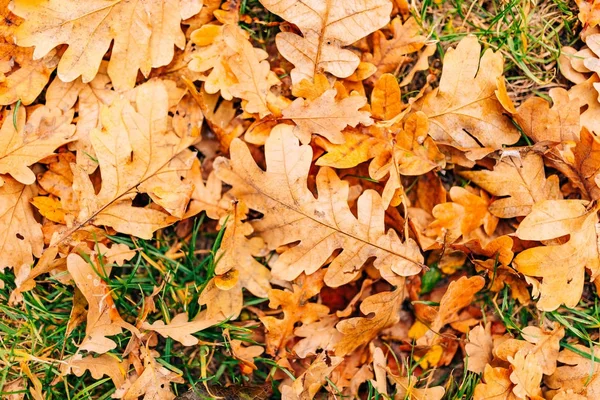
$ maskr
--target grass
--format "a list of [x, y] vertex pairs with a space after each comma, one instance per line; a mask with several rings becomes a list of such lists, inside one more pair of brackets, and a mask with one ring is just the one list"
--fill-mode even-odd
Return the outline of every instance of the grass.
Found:
[[[75, 354], [79, 345], [85, 336], [84, 324], [80, 324], [68, 335], [67, 329], [73, 304], [73, 287], [60, 282], [59, 276], [43, 278], [32, 291], [25, 292], [22, 304], [11, 306], [7, 302], [15, 285], [12, 273], [1, 273], [0, 278], [5, 283], [0, 293], [0, 387], [17, 379], [28, 379], [23, 373], [22, 362], [27, 363], [33, 375], [39, 377], [47, 399], [109, 399], [115, 388], [108, 378], [96, 381], [87, 373], [80, 377], [73, 375], [60, 377], [60, 360]], [[139, 250], [132, 260], [121, 267], [113, 267], [113, 273], [106, 279], [121, 317], [134, 324], [144, 306], [144, 298], [163, 285], [155, 300], [157, 312], [149, 316], [149, 322], [159, 319], [168, 321], [179, 312], [187, 312], [192, 319], [199, 310], [198, 295], [205, 284], [214, 274], [215, 256], [223, 231], [212, 234], [203, 224], [203, 217], [197, 217], [188, 238], [178, 238], [174, 230], [166, 230], [160, 239], [147, 241], [120, 236], [112, 237], [113, 241]], [[258, 361], [259, 370], [249, 378], [239, 374], [237, 360], [230, 355], [225, 329], [231, 338], [251, 343], [252, 321], [246, 320], [244, 324], [224, 323], [197, 333], [201, 346], [186, 348], [168, 338], [159, 337], [158, 350], [161, 356], [156, 360], [164, 367], [183, 376], [187, 383], [176, 385], [176, 392], [182, 394], [192, 385], [204, 390], [204, 381], [209, 388], [227, 384], [235, 386], [264, 383], [274, 366]], [[125, 332], [112, 338], [119, 344], [111, 353], [118, 358], [124, 351], [132, 334]], [[174, 259], [169, 251], [181, 242], [182, 257]], [[208, 251], [196, 252], [198, 243], [213, 247]], [[262, 299], [247, 299], [250, 304], [262, 303]], [[30, 393], [23, 391], [26, 399], [33, 398]], [[0, 397], [18, 393], [2, 392]]]

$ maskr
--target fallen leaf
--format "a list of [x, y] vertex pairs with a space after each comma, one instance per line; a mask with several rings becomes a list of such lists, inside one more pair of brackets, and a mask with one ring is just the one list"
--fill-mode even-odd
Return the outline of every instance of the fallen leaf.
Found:
[[485, 326], [479, 325], [470, 330], [468, 337], [468, 342], [465, 346], [465, 350], [467, 357], [467, 368], [468, 370], [479, 374], [483, 372], [487, 364], [491, 363], [493, 344], [491, 332], [491, 323], [487, 323]]
[[373, 53], [366, 56], [364, 60], [374, 64], [377, 68], [376, 77], [386, 73], [392, 73], [398, 69], [401, 65], [407, 61], [406, 55], [420, 50], [425, 44], [426, 38], [418, 34], [422, 30], [414, 18], [410, 18], [403, 23], [399, 17], [395, 17], [390, 24], [390, 29], [393, 34], [392, 38], [388, 40], [383, 32], [377, 30], [373, 35]]
[[[570, 234], [570, 239], [564, 244], [553, 245], [531, 248], [519, 253], [515, 258], [513, 262], [517, 270], [527, 276], [541, 278], [541, 282], [539, 286], [540, 297], [537, 303], [538, 310], [551, 311], [557, 309], [562, 303], [568, 307], [575, 307], [581, 298], [586, 268], [590, 270], [593, 280], [600, 271], [600, 262], [597, 227], [598, 219], [595, 208], [588, 213], [580, 200], [548, 200], [535, 205], [531, 214], [523, 220], [524, 228], [518, 234], [520, 238], [531, 240], [544, 240], [561, 236], [566, 232]], [[552, 210], [552, 214], [547, 214], [547, 210]]]
[[290, 386], [284, 386], [280, 389], [282, 393], [282, 399], [289, 400], [312, 400], [316, 394], [324, 383], [329, 375], [338, 364], [344, 359], [340, 357], [330, 357], [326, 354], [322, 352], [311, 364], [306, 371], [301, 374]]
[[285, 20], [298, 26], [303, 36], [290, 32], [279, 33], [276, 37], [277, 47], [282, 56], [291, 62], [295, 67], [290, 74], [294, 83], [298, 83], [303, 79], [311, 80], [317, 73], [328, 72], [337, 77], [342, 78], [350, 76], [360, 64], [360, 58], [351, 51], [341, 47], [348, 46], [388, 23], [392, 6], [391, 2], [384, 0], [369, 0], [361, 1], [353, 0], [344, 3], [330, 2], [322, 2], [318, 0], [309, 0], [304, 2], [269, 0], [261, 0], [262, 5], [271, 12], [279, 16]]
[[352, 95], [340, 100], [336, 99], [336, 89], [331, 89], [326, 91], [319, 97], [312, 101], [306, 101], [302, 98], [298, 98], [283, 110], [283, 117], [292, 120], [297, 126], [294, 132], [303, 144], [308, 144], [311, 139], [311, 134], [318, 134], [323, 136], [333, 143], [339, 144], [344, 142], [344, 137], [341, 131], [347, 126], [355, 127], [359, 124], [367, 126], [373, 123], [367, 111], [358, 110], [367, 103], [367, 99], [359, 95]]
[[508, 369], [499, 367], [497, 368], [492, 368], [489, 364], [485, 366], [483, 377], [483, 382], [479, 383], [475, 388], [473, 395], [473, 400], [516, 400], [517, 398], [512, 390], [513, 385], [510, 379], [511, 371]]
[[395, 400], [401, 400], [405, 399], [414, 400], [441, 400], [445, 393], [445, 389], [441, 386], [417, 388], [415, 387], [418, 383], [418, 378], [414, 376], [401, 377], [388, 373], [388, 377], [393, 381], [396, 386], [396, 393], [394, 397]]
[[497, 79], [503, 72], [503, 60], [500, 53], [495, 53], [490, 49], [485, 51], [480, 62], [481, 47], [475, 35], [469, 35], [460, 41], [455, 49], [449, 49], [446, 53], [439, 87], [416, 102], [415, 107], [426, 114], [431, 124], [429, 134], [435, 141], [442, 141], [456, 147], [470, 148], [485, 147], [500, 149], [504, 145], [513, 144], [519, 140], [520, 135], [509, 119], [504, 115], [502, 106], [496, 97]]
[[[576, 394], [583, 396], [587, 399], [594, 398], [600, 394], [600, 365], [597, 361], [600, 357], [600, 352], [598, 348], [594, 347], [592, 349], [575, 343], [573, 350], [565, 349], [559, 353], [558, 360], [561, 364], [551, 376], [545, 377], [544, 381], [551, 389], [559, 389], [563, 391], [571, 391]], [[579, 352], [590, 357], [578, 354]], [[574, 396], [568, 398], [578, 398]], [[594, 356], [594, 360], [590, 359]]]
[[393, 280], [393, 275], [408, 276], [420, 272], [423, 259], [415, 242], [411, 238], [402, 243], [394, 231], [384, 232], [384, 213], [379, 196], [373, 191], [365, 191], [358, 200], [358, 219], [351, 213], [347, 203], [348, 193], [348, 184], [340, 180], [330, 168], [322, 168], [317, 175], [318, 200], [308, 189], [306, 180], [313, 150], [308, 145], [300, 146], [292, 132], [293, 128], [287, 125], [280, 125], [272, 130], [266, 145], [267, 172], [260, 170], [254, 161], [246, 145], [240, 140], [233, 140], [231, 147], [231, 160], [219, 157], [215, 162], [215, 169], [219, 178], [232, 186], [231, 194], [246, 203], [249, 208], [262, 212], [265, 216], [252, 224], [255, 230], [265, 241], [271, 250], [282, 245], [300, 241], [298, 245], [282, 253], [271, 266], [273, 278], [291, 280], [303, 272], [311, 274], [320, 268], [336, 249], [344, 249], [327, 268], [325, 280], [328, 286], [335, 287], [343, 285], [356, 276], [368, 258], [375, 257], [374, 266], [379, 269], [385, 262], [392, 274], [385, 277]]
[[[55, 149], [75, 139], [75, 126], [71, 124], [73, 117], [73, 111], [63, 115], [60, 110], [44, 107], [37, 108], [30, 113], [26, 121], [26, 107], [18, 107], [17, 116], [13, 117], [14, 110], [8, 113], [0, 129], [0, 174], [9, 174], [18, 181], [24, 184], [31, 184], [35, 182], [35, 175], [28, 167], [43, 158], [53, 153]], [[13, 121], [16, 120], [16, 126]]]
[[58, 77], [65, 82], [70, 82], [81, 76], [85, 83], [92, 81], [97, 73], [102, 59], [112, 43], [111, 58], [108, 65], [108, 74], [117, 90], [134, 88], [139, 69], [147, 77], [151, 69], [166, 65], [173, 59], [175, 45], [182, 50], [185, 45], [185, 36], [181, 30], [181, 20], [192, 16], [200, 11], [201, 3], [197, 1], [193, 7], [181, 7], [180, 0], [170, 0], [166, 4], [162, 1], [155, 0], [139, 3], [119, 2], [108, 4], [101, 0], [82, 3], [71, 0], [52, 0], [43, 4], [30, 3], [23, 0], [16, 0], [11, 3], [10, 10], [25, 20], [15, 31], [17, 45], [25, 47], [35, 46], [34, 58], [42, 57], [61, 44], [67, 44], [68, 48], [62, 56], [58, 66]]
[[66, 363], [61, 366], [62, 368], [63, 374], [73, 374], [76, 376], [80, 377], [88, 370], [93, 378], [99, 380], [105, 375], [111, 378], [112, 381], [116, 388], [118, 388], [124, 384], [125, 380], [126, 369], [122, 362], [115, 356], [111, 354], [103, 354], [97, 357], [90, 355], [83, 357], [80, 353], [66, 360]]
[[511, 382], [515, 385], [512, 389], [517, 398], [526, 398], [534, 400], [543, 400], [542, 393], [540, 386], [543, 375], [542, 368], [537, 362], [537, 357], [533, 354], [530, 353], [526, 355], [521, 352], [517, 352], [514, 358], [509, 356], [508, 360], [513, 368], [510, 378]]
[[500, 218], [512, 218], [518, 216], [525, 216], [531, 212], [532, 206], [541, 201], [562, 198], [558, 185], [558, 176], [553, 175], [548, 178], [545, 177], [544, 166], [542, 157], [536, 153], [530, 152], [523, 157], [519, 156], [510, 156], [502, 158], [496, 165], [493, 171], [461, 171], [459, 174], [495, 196], [504, 197], [494, 201], [489, 207], [489, 211], [494, 215]]
[[192, 346], [198, 344], [198, 339], [192, 335], [192, 334], [203, 330], [222, 321], [220, 320], [206, 318], [205, 313], [201, 312], [194, 319], [189, 321], [187, 313], [183, 312], [178, 314], [169, 321], [166, 325], [163, 320], [155, 321], [152, 325], [147, 322], [142, 323], [141, 328], [142, 329], [150, 330], [158, 333], [162, 336], [171, 338], [179, 342], [185, 346]]

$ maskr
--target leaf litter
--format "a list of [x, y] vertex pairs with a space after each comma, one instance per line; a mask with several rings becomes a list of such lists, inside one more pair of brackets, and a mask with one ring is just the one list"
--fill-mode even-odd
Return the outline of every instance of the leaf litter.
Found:
[[[600, 40], [596, 2], [579, 2], [582, 46], [564, 46], [556, 64], [570, 84], [525, 97], [506, 84], [504, 53], [465, 31], [443, 54], [441, 70], [433, 57], [439, 43], [424, 27], [426, 10], [399, 0], [327, 1], [198, 1], [93, 2], [3, 0], [0, 68], [0, 288], [1, 394], [11, 399], [73, 398], [160, 399], [189, 398], [353, 398], [596, 399], [600, 392], [597, 381], [599, 243], [600, 141], [597, 136]], [[280, 32], [265, 40], [262, 32]]]

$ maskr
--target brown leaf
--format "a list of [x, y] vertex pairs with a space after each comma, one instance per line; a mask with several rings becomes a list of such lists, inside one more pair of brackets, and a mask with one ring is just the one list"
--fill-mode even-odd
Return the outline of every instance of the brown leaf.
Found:
[[[14, 110], [7, 113], [0, 129], [0, 174], [9, 174], [18, 181], [24, 184], [31, 184], [35, 182], [35, 174], [27, 167], [53, 153], [55, 149], [66, 143], [75, 140], [75, 126], [71, 124], [73, 117], [73, 111], [63, 115], [60, 110], [54, 108], [40, 107], [31, 112], [26, 122], [26, 107], [19, 107], [16, 118], [13, 117]], [[0, 185], [3, 180], [0, 176]], [[16, 120], [16, 126], [12, 123]]]
[[469, 331], [468, 342], [465, 346], [465, 351], [468, 358], [467, 370], [480, 374], [483, 372], [487, 364], [491, 362], [492, 358], [492, 354], [493, 344], [491, 332], [491, 323], [486, 323], [485, 328], [480, 324]]
[[510, 379], [511, 371], [505, 368], [493, 368], [489, 364], [485, 366], [483, 377], [483, 381], [476, 386], [473, 395], [473, 400], [516, 400], [517, 398], [512, 391], [513, 384]]
[[418, 384], [418, 378], [414, 376], [401, 377], [388, 373], [388, 377], [395, 383], [397, 390], [393, 400], [402, 400], [406, 399], [411, 400], [441, 400], [445, 393], [445, 389], [441, 386], [418, 388], [414, 387]]
[[246, 203], [249, 208], [262, 212], [265, 216], [252, 224], [255, 230], [265, 241], [270, 249], [275, 249], [282, 245], [300, 241], [298, 245], [283, 252], [271, 266], [273, 276], [278, 279], [292, 280], [303, 272], [311, 274], [320, 268], [338, 248], [344, 250], [332, 260], [324, 279], [328, 286], [337, 287], [349, 282], [359, 273], [362, 266], [370, 257], [375, 258], [374, 265], [377, 269], [384, 265], [391, 271], [384, 278], [393, 280], [398, 275], [402, 276], [413, 275], [421, 269], [422, 257], [415, 242], [411, 238], [402, 243], [394, 231], [384, 232], [384, 214], [380, 198], [374, 191], [366, 190], [358, 200], [358, 218], [354, 217], [348, 206], [348, 183], [340, 180], [330, 168], [322, 168], [317, 175], [318, 200], [307, 188], [307, 177], [313, 151], [308, 145], [300, 146], [289, 125], [280, 125], [273, 129], [265, 147], [267, 172], [260, 170], [254, 161], [246, 145], [241, 140], [233, 140], [231, 148], [231, 160], [219, 157], [215, 162], [215, 169], [219, 178], [232, 186], [231, 194]]
[[[570, 391], [575, 394], [583, 396], [587, 399], [594, 398], [600, 394], [600, 365], [597, 361], [600, 357], [600, 350], [594, 347], [591, 352], [589, 347], [576, 344], [574, 346], [576, 351], [568, 349], [561, 351], [558, 357], [558, 361], [563, 365], [558, 367], [554, 374], [545, 378], [544, 381], [551, 389], [559, 389], [562, 391]], [[593, 356], [594, 360], [589, 357], [581, 354]], [[567, 398], [579, 399], [574, 396]]]
[[481, 47], [476, 37], [471, 35], [461, 40], [455, 49], [449, 49], [446, 53], [439, 88], [426, 95], [415, 104], [416, 108], [424, 112], [430, 120], [431, 126], [429, 133], [434, 140], [444, 142], [456, 147], [470, 148], [485, 147], [500, 149], [503, 145], [516, 143], [520, 136], [518, 132], [507, 117], [503, 115], [503, 107], [496, 97], [497, 79], [503, 73], [503, 60], [500, 53], [494, 53], [491, 49], [487, 49], [479, 61]]
[[311, 139], [311, 134], [318, 134], [323, 136], [336, 145], [344, 142], [344, 137], [341, 131], [347, 126], [355, 127], [359, 124], [367, 126], [373, 123], [367, 111], [358, 110], [367, 103], [367, 99], [359, 95], [352, 95], [340, 100], [336, 99], [336, 89], [331, 89], [326, 91], [319, 97], [312, 101], [306, 101], [302, 98], [298, 98], [283, 110], [283, 117], [292, 120], [297, 126], [294, 132], [303, 144], [308, 144]]
[[496, 196], [505, 197], [494, 201], [489, 207], [489, 211], [494, 215], [501, 218], [510, 218], [528, 215], [533, 205], [543, 200], [558, 199], [562, 198], [558, 185], [558, 176], [545, 177], [543, 160], [541, 156], [530, 151], [524, 157], [511, 155], [501, 159], [492, 171], [461, 171], [460, 175], [470, 180], [488, 192]]
[[203, 330], [222, 321], [222, 319], [209, 319], [204, 312], [200, 312], [193, 320], [188, 321], [188, 316], [186, 312], [182, 312], [173, 317], [169, 323], [165, 324], [162, 320], [156, 321], [152, 324], [145, 322], [143, 322], [140, 328], [157, 332], [162, 336], [171, 338], [179, 342], [185, 346], [192, 346], [198, 344], [198, 339], [192, 335], [192, 334]]
[[265, 325], [267, 332], [266, 342], [268, 354], [275, 355], [279, 349], [283, 348], [289, 339], [293, 332], [295, 324], [300, 321], [305, 324], [309, 324], [328, 314], [329, 310], [326, 306], [309, 302], [308, 300], [319, 292], [323, 285], [324, 270], [320, 270], [308, 276], [304, 275], [297, 279], [296, 283], [292, 284], [292, 292], [273, 289], [269, 290], [268, 295], [270, 300], [269, 307], [275, 309], [281, 307], [284, 315], [283, 319], [279, 319], [271, 316], [264, 316], [260, 318], [261, 322]]
[[509, 356], [508, 359], [513, 368], [510, 378], [514, 385], [513, 392], [518, 398], [527, 398], [533, 400], [542, 400], [541, 381], [543, 376], [542, 367], [538, 363], [537, 357], [533, 354], [526, 354], [518, 351], [514, 358]]
[[283, 386], [281, 389], [282, 395], [282, 399], [289, 400], [312, 400], [324, 383], [329, 375], [344, 358], [338, 357], [329, 357], [326, 353], [321, 353], [311, 364], [306, 371], [301, 374], [290, 386]]
[[390, 2], [385, 0], [367, 0], [363, 1], [351, 0], [343, 3], [333, 2], [323, 2], [319, 0], [307, 0], [302, 2], [270, 0], [261, 0], [262, 5], [270, 11], [287, 21], [296, 25], [302, 31], [303, 37], [291, 32], [280, 32], [276, 37], [277, 47], [282, 56], [291, 62], [295, 67], [290, 74], [294, 83], [298, 83], [303, 79], [311, 80], [317, 73], [328, 72], [340, 78], [349, 77], [359, 65], [360, 59], [352, 52], [341, 47], [348, 46], [383, 26], [389, 21], [389, 17], [392, 6]]
[[336, 347], [335, 351], [336, 355], [343, 356], [351, 352], [363, 344], [367, 343], [377, 336], [380, 331], [395, 324], [399, 319], [399, 311], [405, 296], [403, 288], [399, 288], [392, 292], [384, 292], [376, 294], [367, 298], [361, 303], [360, 310], [366, 316], [373, 314], [371, 318], [363, 317], [359, 317], [347, 319], [340, 322], [336, 328], [344, 335]]
[[104, 56], [112, 42], [111, 58], [108, 67], [108, 74], [118, 90], [133, 88], [139, 69], [147, 77], [151, 69], [169, 64], [174, 54], [174, 45], [182, 49], [185, 45], [185, 37], [180, 27], [181, 20], [192, 16], [200, 11], [201, 3], [196, 1], [193, 7], [181, 7], [179, 0], [171, 0], [167, 3], [158, 0], [141, 3], [121, 3], [107, 4], [101, 0], [82, 3], [70, 0], [51, 0], [43, 5], [31, 6], [25, 1], [18, 0], [11, 3], [11, 11], [25, 20], [15, 31], [17, 45], [25, 47], [35, 46], [34, 57], [39, 58], [47, 54], [54, 48], [62, 44], [67, 44], [68, 48], [62, 56], [58, 66], [58, 77], [65, 82], [71, 82], [81, 75], [84, 82], [89, 82], [93, 80]]
[[403, 24], [400, 18], [396, 17], [390, 22], [390, 29], [393, 34], [392, 38], [388, 40], [383, 32], [377, 30], [373, 35], [373, 55], [368, 54], [364, 59], [377, 67], [376, 78], [386, 73], [392, 73], [398, 69], [401, 65], [407, 61], [406, 55], [418, 51], [425, 45], [426, 37], [419, 35], [421, 29], [414, 18], [410, 18]]
[[12, 266], [15, 270], [15, 275], [19, 275], [19, 270], [31, 267], [34, 261], [34, 256], [38, 258], [42, 255], [44, 245], [41, 225], [36, 221], [30, 201], [36, 194], [35, 186], [22, 184], [10, 177], [0, 175], [0, 179], [4, 179], [4, 185], [0, 186], [0, 269]]
[[553, 245], [531, 248], [519, 253], [515, 258], [513, 263], [518, 271], [530, 277], [537, 277], [542, 279], [538, 289], [540, 293], [540, 297], [537, 303], [538, 310], [551, 311], [557, 309], [562, 303], [569, 307], [575, 307], [581, 298], [586, 268], [590, 270], [592, 275], [592, 281], [600, 271], [600, 258], [597, 227], [598, 219], [596, 208], [588, 213], [580, 200], [548, 200], [535, 205], [531, 214], [522, 221], [523, 228], [518, 234], [520, 238], [528, 238], [528, 240], [545, 240], [570, 234], [570, 239], [564, 244]]
[[105, 375], [111, 378], [112, 381], [117, 389], [125, 383], [126, 370], [124, 364], [115, 356], [111, 354], [103, 354], [97, 357], [90, 355], [84, 357], [80, 354], [77, 354], [67, 360], [61, 367], [63, 374], [73, 374], [80, 377], [88, 370], [94, 379], [99, 380]]

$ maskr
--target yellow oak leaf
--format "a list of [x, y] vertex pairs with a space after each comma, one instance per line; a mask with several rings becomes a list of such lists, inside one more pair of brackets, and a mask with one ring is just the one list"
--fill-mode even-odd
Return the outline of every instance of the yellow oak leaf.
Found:
[[38, 209], [41, 215], [45, 217], [51, 221], [56, 222], [61, 224], [65, 224], [65, 212], [62, 208], [61, 202], [55, 198], [47, 196], [36, 196], [31, 200], [31, 204]]
[[397, 70], [400, 66], [409, 60], [408, 54], [413, 53], [421, 49], [425, 45], [426, 37], [419, 35], [421, 29], [414, 18], [410, 18], [403, 23], [400, 17], [395, 17], [390, 24], [390, 29], [394, 35], [388, 40], [382, 31], [376, 31], [373, 35], [373, 50], [372, 54], [367, 54], [364, 60], [374, 64], [377, 68], [376, 77], [386, 73], [392, 73]]
[[470, 180], [491, 194], [502, 198], [495, 200], [489, 207], [489, 211], [494, 215], [501, 218], [512, 218], [518, 216], [526, 216], [531, 210], [532, 206], [538, 202], [545, 200], [562, 198], [559, 188], [558, 176], [553, 175], [548, 178], [545, 177], [544, 164], [541, 156], [533, 152], [529, 152], [523, 157], [519, 155], [515, 156], [511, 155], [503, 158], [498, 162], [492, 171], [461, 171], [460, 175]]
[[218, 178], [232, 186], [230, 193], [235, 197], [245, 202], [249, 208], [263, 213], [264, 217], [252, 223], [255, 230], [265, 241], [270, 249], [275, 249], [282, 245], [299, 242], [297, 246], [286, 249], [271, 265], [273, 277], [279, 279], [292, 280], [303, 272], [311, 274], [323, 266], [337, 248], [343, 251], [337, 254], [327, 269], [325, 280], [328, 286], [337, 287], [349, 282], [358, 275], [364, 263], [370, 258], [374, 258], [374, 266], [381, 270], [385, 267], [384, 277], [393, 281], [394, 277], [414, 275], [421, 270], [423, 258], [415, 242], [410, 238], [402, 242], [395, 231], [389, 230], [386, 234], [384, 224], [384, 210], [381, 204], [381, 198], [372, 190], [365, 191], [358, 199], [358, 217], [354, 216], [348, 206], [348, 183], [340, 180], [331, 168], [321, 168], [315, 180], [319, 196], [316, 200], [306, 184], [312, 157], [312, 148], [306, 145], [300, 146], [291, 126], [279, 125], [273, 129], [265, 147], [267, 170], [263, 171], [257, 166], [247, 146], [239, 138], [233, 141], [230, 148], [231, 160], [218, 157], [214, 164]]
[[164, 322], [160, 320], [150, 324], [147, 322], [142, 323], [141, 329], [150, 330], [158, 333], [162, 336], [171, 338], [179, 342], [185, 346], [192, 346], [198, 344], [198, 339], [192, 335], [192, 334], [203, 330], [224, 320], [220, 319], [213, 319], [207, 318], [205, 313], [201, 312], [192, 320], [188, 320], [188, 316], [186, 312], [177, 314], [170, 322], [165, 324]]
[[418, 100], [415, 105], [416, 109], [424, 112], [430, 120], [430, 129], [429, 133], [434, 140], [446, 143], [459, 148], [469, 148], [488, 147], [499, 150], [504, 145], [513, 144], [519, 140], [520, 135], [508, 117], [504, 116], [504, 109], [496, 97], [497, 79], [503, 72], [503, 58], [499, 52], [494, 53], [491, 49], [486, 50], [480, 60], [481, 46], [474, 35], [469, 35], [460, 41], [455, 49], [449, 49], [445, 54], [441, 79], [439, 87]]
[[361, 107], [365, 105], [367, 101], [365, 97], [358, 95], [352, 95], [340, 100], [336, 99], [337, 89], [331, 89], [326, 91], [319, 97], [311, 101], [307, 101], [299, 97], [283, 110], [283, 117], [292, 120], [296, 125], [295, 134], [303, 144], [308, 144], [311, 140], [311, 134], [318, 134], [323, 136], [333, 143], [338, 144], [344, 143], [343, 129], [347, 126], [355, 127], [359, 124], [367, 126], [373, 122], [368, 111], [360, 111]]
[[337, 77], [342, 78], [348, 77], [353, 74], [360, 62], [360, 58], [351, 51], [341, 47], [348, 46], [388, 23], [392, 6], [391, 2], [384, 0], [349, 0], [342, 3], [331, 1], [307, 0], [300, 2], [293, 0], [261, 0], [262, 5], [271, 12], [279, 16], [285, 20], [298, 26], [303, 36], [290, 32], [279, 33], [276, 37], [277, 47], [282, 56], [291, 62], [295, 67], [291, 72], [292, 83], [297, 83], [304, 79], [311, 80], [317, 73], [328, 72]]
[[473, 400], [517, 400], [517, 396], [512, 392], [513, 384], [510, 379], [511, 371], [505, 368], [492, 368], [489, 364], [485, 366], [483, 377], [483, 381], [476, 386], [473, 395]]
[[323, 281], [324, 271], [320, 270], [308, 276], [303, 275], [296, 280], [292, 285], [292, 292], [274, 289], [269, 290], [268, 295], [270, 300], [269, 307], [275, 309], [281, 307], [284, 315], [282, 319], [271, 316], [264, 316], [259, 318], [267, 330], [266, 343], [268, 354], [274, 355], [285, 346], [288, 340], [292, 337], [295, 324], [300, 321], [305, 324], [309, 324], [327, 315], [329, 311], [328, 307], [321, 304], [311, 303], [308, 300], [319, 292], [323, 286]]
[[247, 238], [254, 232], [250, 223], [244, 221], [249, 210], [243, 202], [234, 203], [233, 213], [228, 216], [226, 228], [223, 235], [220, 248], [215, 256], [217, 263], [215, 269], [216, 276], [200, 295], [199, 303], [207, 306], [209, 318], [234, 319], [238, 317], [242, 309], [243, 303], [243, 289], [250, 291], [254, 296], [266, 298], [271, 287], [269, 283], [270, 271], [253, 257], [264, 256], [268, 254], [263, 240], [259, 237]]
[[516, 234], [522, 239], [533, 240], [546, 240], [570, 234], [570, 238], [566, 243], [532, 248], [526, 250], [518, 254], [512, 262], [519, 272], [530, 277], [541, 278], [538, 289], [541, 294], [537, 304], [538, 309], [545, 311], [553, 311], [563, 304], [569, 307], [575, 307], [582, 296], [586, 268], [591, 271], [592, 281], [600, 272], [600, 252], [598, 244], [598, 218], [596, 209], [587, 212], [584, 201], [574, 200], [547, 200], [534, 205], [531, 213], [522, 221], [523, 229]]
[[294, 330], [294, 334], [299, 337], [304, 338], [299, 340], [293, 348], [294, 352], [301, 358], [305, 358], [310, 355], [316, 355], [319, 349], [330, 350], [334, 350], [343, 335], [334, 326], [339, 322], [339, 318], [335, 315], [328, 315], [315, 322], [302, 325]]
[[175, 45], [182, 50], [185, 45], [185, 36], [181, 29], [181, 21], [199, 12], [202, 6], [201, 2], [196, 2], [190, 7], [180, 0], [133, 2], [95, 0], [82, 3], [75, 0], [53, 0], [42, 3], [16, 0], [11, 3], [10, 10], [25, 21], [16, 29], [15, 34], [17, 45], [25, 47], [35, 46], [34, 58], [43, 57], [60, 44], [67, 44], [68, 48], [62, 56], [58, 66], [58, 77], [65, 82], [70, 82], [81, 76], [84, 83], [92, 81], [96, 75], [102, 60], [112, 43], [111, 58], [108, 65], [108, 73], [115, 88], [119, 90], [130, 89], [135, 85], [139, 69], [147, 77], [152, 68], [166, 65], [173, 59]]
[[222, 184], [213, 171], [209, 174], [205, 184], [203, 179], [202, 172], [199, 160], [195, 159], [187, 176], [190, 182], [194, 185], [194, 189], [191, 195], [191, 199], [186, 212], [183, 218], [189, 218], [203, 211], [204, 211], [209, 218], [213, 219], [217, 219], [226, 214], [229, 206], [226, 199], [221, 196], [222, 188]]
[[370, 342], [382, 330], [395, 324], [399, 319], [399, 311], [405, 296], [404, 289], [405, 288], [401, 287], [392, 292], [382, 292], [371, 296], [365, 299], [361, 304], [360, 309], [363, 314], [367, 316], [373, 314], [372, 318], [362, 317], [357, 317], [344, 320], [337, 325], [336, 329], [344, 335], [336, 347], [335, 351], [336, 355], [343, 356], [348, 354], [361, 345]]
[[512, 390], [517, 398], [536, 400], [543, 400], [541, 388], [541, 383], [543, 375], [542, 367], [538, 363], [537, 357], [533, 354], [527, 354], [520, 351], [516, 353], [514, 358], [509, 356], [508, 360], [513, 368], [513, 370], [510, 375], [511, 382], [515, 385]]
[[[192, 183], [185, 179], [196, 155], [186, 148], [197, 140], [192, 137], [180, 137], [170, 129], [168, 110], [168, 92], [163, 81], [152, 80], [136, 88], [134, 102], [120, 99], [109, 106], [102, 106], [100, 118], [102, 129], [94, 129], [89, 136], [98, 160], [102, 182], [100, 192], [96, 191], [86, 172], [76, 164], [71, 164], [73, 175], [73, 188], [78, 208], [69, 213], [72, 223], [54, 239], [56, 243], [64, 240], [72, 234], [90, 223], [97, 226], [110, 226], [119, 232], [132, 234], [148, 240], [154, 231], [170, 224], [183, 215], [194, 188]], [[132, 200], [138, 191], [147, 193], [153, 201], [167, 211], [150, 207], [133, 207]], [[162, 181], [163, 176], [170, 177], [169, 182]]]
[[73, 111], [63, 114], [60, 110], [55, 108], [41, 107], [34, 109], [26, 119], [27, 112], [25, 107], [19, 107], [15, 118], [14, 110], [7, 113], [0, 129], [0, 174], [9, 174], [18, 181], [24, 184], [31, 184], [35, 182], [35, 174], [28, 167], [43, 158], [53, 153], [55, 149], [66, 143], [75, 140], [75, 126], [71, 124], [73, 117]]
[[19, 270], [31, 267], [34, 261], [34, 257], [39, 258], [42, 254], [44, 244], [41, 226], [35, 217], [30, 202], [36, 194], [36, 186], [24, 185], [10, 177], [0, 175], [0, 179], [4, 179], [4, 185], [0, 186], [0, 269], [12, 266], [15, 270], [15, 275], [19, 275]]
[[121, 333], [123, 327], [135, 332], [139, 333], [136, 328], [127, 323], [120, 317], [113, 300], [108, 286], [96, 271], [102, 271], [102, 267], [99, 262], [92, 257], [91, 261], [96, 265], [93, 266], [79, 255], [73, 253], [67, 256], [67, 268], [77, 286], [87, 301], [88, 305], [86, 329], [86, 335], [79, 347], [82, 350], [92, 351], [100, 354], [116, 348], [117, 344], [107, 337]]
[[380, 120], [390, 120], [400, 114], [404, 108], [401, 99], [401, 94], [397, 79], [393, 74], [384, 74], [375, 82], [371, 96], [371, 106], [372, 116]]

